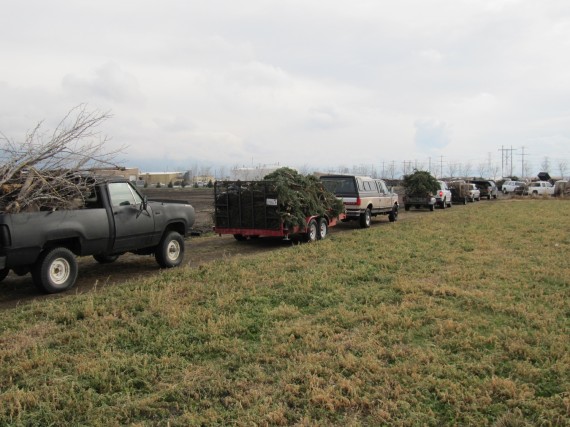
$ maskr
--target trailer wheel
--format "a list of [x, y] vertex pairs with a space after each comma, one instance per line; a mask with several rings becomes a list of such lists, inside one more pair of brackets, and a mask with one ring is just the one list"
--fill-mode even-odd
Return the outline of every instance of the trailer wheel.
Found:
[[34, 284], [39, 288], [48, 293], [55, 293], [64, 291], [72, 287], [77, 279], [78, 269], [77, 261], [74, 254], [68, 249], [64, 247], [56, 247], [42, 253], [31, 271]]
[[8, 274], [9, 273], [9, 269], [7, 268], [3, 268], [5, 269], [0, 270], [0, 282], [4, 280]]
[[234, 238], [238, 241], [243, 241], [247, 240], [247, 238], [241, 234], [233, 234]]
[[98, 263], [103, 264], [107, 264], [115, 262], [118, 259], [119, 255], [93, 255], [93, 257]]
[[318, 227], [316, 219], [312, 219], [309, 223], [307, 227], [306, 236], [306, 241], [310, 243], [313, 242], [317, 241], [318, 231]]
[[325, 218], [321, 218], [318, 222], [317, 238], [318, 240], [322, 240], [326, 238], [328, 231], [328, 224], [326, 219]]
[[360, 216], [360, 227], [363, 228], [369, 228], [371, 224], [371, 212], [369, 208], [367, 208], [364, 213], [363, 212]]
[[164, 235], [157, 247], [155, 253], [155, 258], [160, 267], [165, 268], [172, 268], [180, 265], [184, 256], [184, 239], [178, 232], [170, 231]]

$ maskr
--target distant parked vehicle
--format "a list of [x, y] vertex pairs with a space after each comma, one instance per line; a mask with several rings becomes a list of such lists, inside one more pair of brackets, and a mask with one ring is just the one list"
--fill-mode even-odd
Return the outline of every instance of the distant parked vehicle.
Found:
[[511, 193], [515, 192], [515, 189], [520, 186], [525, 186], [525, 182], [521, 181], [515, 181], [511, 180], [509, 181], [505, 181], [505, 182], [502, 186], [502, 192], [505, 194]]
[[470, 186], [463, 180], [456, 181], [451, 181], [448, 185], [452, 194], [452, 202], [466, 205], [468, 201], [469, 197], [469, 192]]
[[498, 194], [498, 189], [494, 181], [490, 180], [473, 180], [472, 183], [476, 184], [480, 192], [480, 196], [486, 198], [490, 200], [491, 198], [496, 199]]
[[435, 196], [437, 205], [444, 209], [452, 206], [452, 194], [445, 181], [438, 181], [439, 186], [440, 184], [440, 189], [436, 192]]
[[512, 193], [516, 195], [528, 195], [528, 185], [524, 182], [520, 182], [520, 184], [516, 186]]
[[555, 182], [554, 187], [554, 196], [560, 197], [561, 196], [568, 195], [570, 192], [570, 185], [567, 183], [570, 181], [564, 180], [559, 180]]
[[468, 191], [467, 194], [468, 200], [472, 202], [479, 201], [480, 201], [481, 198], [480, 191], [475, 183], [468, 183], [467, 186]]
[[528, 195], [554, 195], [554, 186], [550, 182], [546, 181], [537, 181], [535, 182], [531, 182], [528, 187]]

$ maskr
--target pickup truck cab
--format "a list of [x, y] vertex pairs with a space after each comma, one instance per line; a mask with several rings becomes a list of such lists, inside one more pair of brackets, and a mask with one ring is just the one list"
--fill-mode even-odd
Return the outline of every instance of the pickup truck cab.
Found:
[[41, 289], [49, 293], [61, 292], [70, 288], [75, 284], [78, 272], [77, 256], [92, 255], [99, 263], [110, 263], [126, 252], [149, 255], [153, 253], [157, 262], [163, 268], [176, 267], [182, 262], [184, 254], [184, 237], [188, 235], [194, 223], [195, 214], [192, 206], [184, 202], [147, 201], [130, 182], [119, 178], [113, 178], [94, 183], [91, 195], [85, 199], [82, 208], [78, 209], [0, 214], [0, 280], [4, 280], [10, 269], [20, 276], [30, 272], [34, 283]]
[[398, 195], [390, 191], [383, 180], [364, 176], [346, 175], [326, 175], [319, 177], [326, 189], [335, 194], [338, 198], [342, 198], [346, 211], [346, 216], [344, 221], [358, 220], [361, 228], [368, 228], [371, 224], [371, 218], [380, 215], [387, 215], [391, 223], [397, 220], [399, 204], [398, 201]]

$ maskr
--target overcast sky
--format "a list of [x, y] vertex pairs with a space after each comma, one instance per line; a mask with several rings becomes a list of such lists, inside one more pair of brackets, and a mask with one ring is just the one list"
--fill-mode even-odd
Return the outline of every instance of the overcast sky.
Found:
[[39, 121], [52, 129], [73, 106], [86, 102], [91, 110], [110, 111], [113, 116], [101, 128], [115, 146], [126, 145], [125, 164], [151, 170], [189, 169], [196, 164], [223, 165], [280, 164], [321, 168], [369, 164], [378, 169], [394, 161], [401, 170], [404, 160], [446, 169], [449, 163], [470, 163], [475, 170], [480, 163], [501, 163], [501, 148], [514, 148], [515, 173], [520, 174], [523, 158], [535, 175], [547, 156], [556, 175], [560, 161], [570, 162], [570, 0], [351, 0], [215, 0], [203, 1], [181, 0], [2, 0], [0, 23], [0, 131], [17, 142]]

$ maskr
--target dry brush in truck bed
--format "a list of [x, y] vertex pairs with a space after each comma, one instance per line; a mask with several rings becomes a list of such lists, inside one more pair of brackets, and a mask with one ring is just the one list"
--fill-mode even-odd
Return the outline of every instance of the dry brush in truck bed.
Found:
[[4, 134], [0, 132], [0, 212], [15, 213], [22, 211], [65, 209], [81, 206], [84, 200], [90, 193], [95, 178], [87, 171], [93, 168], [115, 166], [113, 160], [120, 151], [104, 151], [106, 140], [97, 129], [100, 124], [111, 116], [107, 113], [89, 112], [84, 105], [80, 105], [69, 112], [51, 134], [43, 129], [42, 122], [38, 123], [25, 137], [21, 142], [14, 141]]

